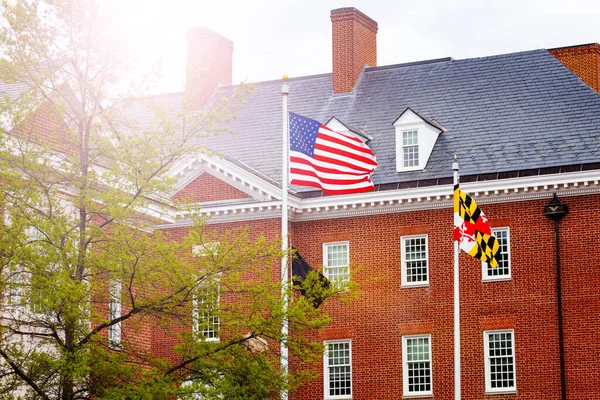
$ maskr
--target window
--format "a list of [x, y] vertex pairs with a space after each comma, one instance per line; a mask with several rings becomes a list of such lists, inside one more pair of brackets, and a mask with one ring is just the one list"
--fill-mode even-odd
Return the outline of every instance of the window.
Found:
[[395, 128], [396, 158], [396, 172], [415, 171], [424, 169], [429, 161], [430, 156], [439, 136], [446, 129], [437, 122], [425, 119], [420, 115], [409, 108], [407, 108], [396, 120], [393, 124]]
[[404, 395], [432, 395], [432, 389], [431, 349], [431, 335], [423, 335], [419, 336], [403, 336], [403, 389]]
[[216, 254], [218, 250], [219, 242], [208, 242], [200, 245], [193, 245], [192, 248], [192, 256], [195, 257], [205, 257]]
[[[219, 341], [220, 327], [220, 275], [214, 276], [206, 275], [204, 279], [198, 287], [194, 295], [193, 310], [193, 329], [195, 333], [200, 339], [210, 341]], [[219, 242], [208, 242], [200, 245], [193, 245], [191, 254], [195, 257], [207, 257], [218, 252]]]
[[220, 309], [219, 305], [220, 297], [220, 283], [219, 279], [212, 279], [208, 278], [201, 283], [196, 292], [194, 302], [194, 330], [200, 339], [211, 341], [218, 341], [220, 330]]
[[419, 157], [418, 134], [418, 130], [412, 130], [410, 131], [403, 131], [402, 134], [403, 163], [404, 167], [411, 167], [419, 165]]
[[13, 311], [19, 311], [20, 307], [24, 304], [25, 300], [24, 294], [29, 278], [25, 276], [25, 271], [23, 271], [17, 266], [11, 266], [5, 269], [5, 285], [3, 294], [6, 305]]
[[325, 243], [323, 246], [323, 255], [324, 275], [335, 285], [342, 286], [348, 283], [349, 279], [349, 242], [340, 242], [336, 243]]
[[427, 243], [428, 239], [427, 235], [420, 235], [416, 236], [410, 236], [402, 237], [401, 240], [402, 286], [425, 286], [429, 284], [428, 277], [428, 254]]
[[331, 341], [325, 342], [324, 369], [324, 389], [326, 399], [338, 399], [351, 398], [352, 394], [351, 349], [351, 340], [344, 340], [342, 341]]
[[[122, 316], [122, 305], [121, 298], [122, 286], [120, 282], [116, 280], [111, 280], [109, 284], [109, 321], [112, 321]], [[121, 344], [121, 322], [111, 325], [108, 329], [108, 338], [109, 346], [115, 348], [120, 348]]]
[[516, 386], [514, 347], [514, 330], [503, 330], [501, 331], [484, 331], [485, 372], [485, 376], [486, 392], [516, 392]]
[[510, 257], [510, 251], [509, 238], [510, 240], [509, 228], [495, 228], [491, 230], [493, 234], [498, 240], [500, 248], [499, 247], [498, 266], [494, 269], [486, 263], [482, 263], [483, 272], [483, 280], [507, 280], [511, 278]]

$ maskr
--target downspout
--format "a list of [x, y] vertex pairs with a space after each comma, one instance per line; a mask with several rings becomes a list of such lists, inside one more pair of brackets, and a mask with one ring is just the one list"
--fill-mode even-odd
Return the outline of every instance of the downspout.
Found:
[[555, 192], [553, 199], [544, 206], [544, 215], [553, 220], [554, 222], [555, 244], [556, 274], [556, 287], [557, 297], [558, 319], [559, 352], [560, 358], [561, 392], [561, 400], [567, 400], [566, 393], [566, 384], [565, 361], [563, 323], [562, 300], [561, 274], [560, 253], [560, 248], [559, 221], [568, 214], [569, 209], [567, 204], [561, 202]]

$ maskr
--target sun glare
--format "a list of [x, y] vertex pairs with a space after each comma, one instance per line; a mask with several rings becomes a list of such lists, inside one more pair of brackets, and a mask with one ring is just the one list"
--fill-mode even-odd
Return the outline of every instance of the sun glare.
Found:
[[[148, 1], [136, 0], [115, 1], [113, 9], [111, 13], [112, 23], [118, 25], [123, 40], [135, 50], [130, 56], [138, 63], [147, 67], [156, 67], [158, 74], [156, 92], [171, 92], [183, 90], [185, 81], [185, 29], [194, 26], [206, 26], [221, 33], [227, 30], [227, 22], [223, 13], [223, 4], [216, 5], [212, 2], [205, 1], [179, 0], [168, 1], [160, 0]], [[237, 2], [230, 2], [233, 8]]]

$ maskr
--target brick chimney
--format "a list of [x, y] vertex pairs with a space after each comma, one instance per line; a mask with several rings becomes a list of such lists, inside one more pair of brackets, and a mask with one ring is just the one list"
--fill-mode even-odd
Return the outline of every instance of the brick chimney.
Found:
[[596, 91], [600, 93], [600, 44], [596, 43], [550, 49], [548, 51], [587, 84]]
[[231, 85], [232, 81], [232, 62], [233, 42], [219, 34], [207, 28], [201, 27], [186, 29], [187, 54], [186, 71], [186, 90], [190, 99], [192, 109], [199, 109], [205, 106], [213, 93], [219, 84], [226, 85]]
[[333, 68], [333, 93], [347, 93], [352, 91], [362, 70], [366, 64], [372, 67], [377, 66], [376, 41], [376, 35], [378, 27], [376, 22], [355, 8], [348, 7], [331, 10], [332, 32]]

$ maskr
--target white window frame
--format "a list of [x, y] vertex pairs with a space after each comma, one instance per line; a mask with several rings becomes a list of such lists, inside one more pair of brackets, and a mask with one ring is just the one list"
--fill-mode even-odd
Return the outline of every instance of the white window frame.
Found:
[[[323, 364], [324, 370], [324, 399], [351, 399], [353, 390], [352, 387], [352, 339], [340, 339], [338, 340], [330, 340], [324, 341], [324, 345], [325, 349], [324, 354], [324, 360]], [[330, 395], [329, 392], [330, 388], [329, 373], [329, 344], [339, 344], [342, 343], [349, 343], [349, 357], [350, 361], [349, 365], [350, 369], [350, 395]]]
[[[323, 271], [326, 278], [335, 285], [343, 285], [347, 284], [350, 280], [350, 248], [349, 241], [340, 241], [338, 242], [331, 242], [323, 243]], [[328, 255], [329, 247], [334, 246], [338, 246], [341, 245], [345, 245], [347, 253], [347, 264], [338, 266], [328, 266]], [[329, 270], [333, 268], [346, 268], [347, 272], [343, 279], [332, 279], [329, 274]]]
[[205, 257], [209, 255], [214, 253], [217, 249], [219, 245], [219, 242], [208, 242], [200, 245], [193, 245], [192, 248], [192, 256], [195, 257]]
[[[220, 340], [221, 327], [220, 312], [220, 290], [221, 292], [220, 281], [221, 275], [219, 274], [214, 276], [207, 276], [205, 282], [200, 283], [193, 298], [192, 323], [192, 328], [194, 336], [200, 340], [205, 341], [210, 341], [219, 342]], [[217, 295], [215, 301], [215, 306], [212, 311], [216, 313], [217, 325], [217, 329], [210, 331], [215, 333], [215, 337], [206, 337], [205, 334], [208, 330], [200, 332], [200, 321], [206, 319], [215, 317], [212, 313], [208, 315], [200, 315], [200, 309], [199, 304], [200, 300], [197, 295], [197, 291], [203, 290], [209, 285], [214, 286], [217, 292]], [[192, 245], [192, 257], [206, 257], [216, 252], [220, 242], [207, 242], [200, 245]]]
[[[483, 332], [484, 346], [485, 383], [485, 389], [486, 393], [516, 393], [517, 389], [517, 367], [515, 349], [515, 340], [514, 329], [504, 329], [502, 330], [491, 330]], [[489, 334], [501, 334], [503, 333], [510, 333], [511, 335], [512, 356], [513, 366], [513, 380], [514, 386], [509, 388], [491, 388], [491, 378], [489, 350]]]
[[[403, 236], [400, 238], [401, 254], [401, 287], [424, 287], [429, 286], [430, 269], [429, 266], [429, 255], [428, 234], [420, 234], [416, 235]], [[413, 282], [407, 282], [407, 269], [406, 250], [405, 241], [412, 239], [418, 239], [420, 238], [425, 238], [426, 256], [425, 260], [427, 267], [427, 278], [425, 281]]]
[[[408, 170], [419, 167], [420, 163], [419, 142], [419, 137], [420, 137], [418, 127], [413, 129], [405, 129], [401, 131], [401, 153], [402, 165], [403, 169]], [[415, 165], [406, 165], [408, 160], [405, 157], [405, 149], [411, 147], [416, 147], [416, 153], [417, 161]], [[404, 143], [404, 136], [409, 133], [415, 133], [416, 139], [416, 144], [406, 145]]]
[[[122, 284], [117, 280], [111, 279], [109, 283], [109, 294], [108, 317], [109, 321], [122, 317]], [[121, 321], [108, 327], [108, 346], [114, 349], [121, 349], [122, 329]]]
[[507, 245], [508, 267], [508, 274], [505, 275], [491, 276], [488, 275], [488, 263], [482, 261], [482, 281], [504, 281], [512, 279], [511, 251], [510, 250], [510, 227], [498, 227], [496, 228], [492, 228], [492, 233], [494, 234], [499, 231], [506, 231], [507, 239]]
[[[197, 289], [199, 291], [204, 289], [210, 285], [211, 289], [217, 291], [214, 307], [211, 309], [211, 313], [206, 315], [200, 315], [200, 308], [199, 306], [200, 300], [196, 294], [194, 295], [193, 302], [193, 332], [196, 338], [203, 341], [210, 341], [219, 342], [220, 340], [221, 327], [220, 310], [220, 275], [207, 278], [206, 282], [200, 284]], [[204, 335], [210, 331], [208, 330], [200, 331], [200, 321], [202, 320], [213, 319], [215, 317], [217, 321], [216, 330], [211, 329], [210, 332], [214, 332], [215, 337], [207, 337]], [[213, 326], [211, 323], [209, 326]]]
[[[432, 340], [430, 334], [426, 334], [424, 335], [410, 335], [402, 336], [402, 360], [403, 396], [410, 397], [414, 397], [433, 396], [433, 374], [432, 351]], [[427, 391], [416, 391], [410, 392], [409, 387], [408, 364], [407, 343], [409, 339], [428, 339], [429, 369], [431, 379], [430, 382], [431, 390]]]

